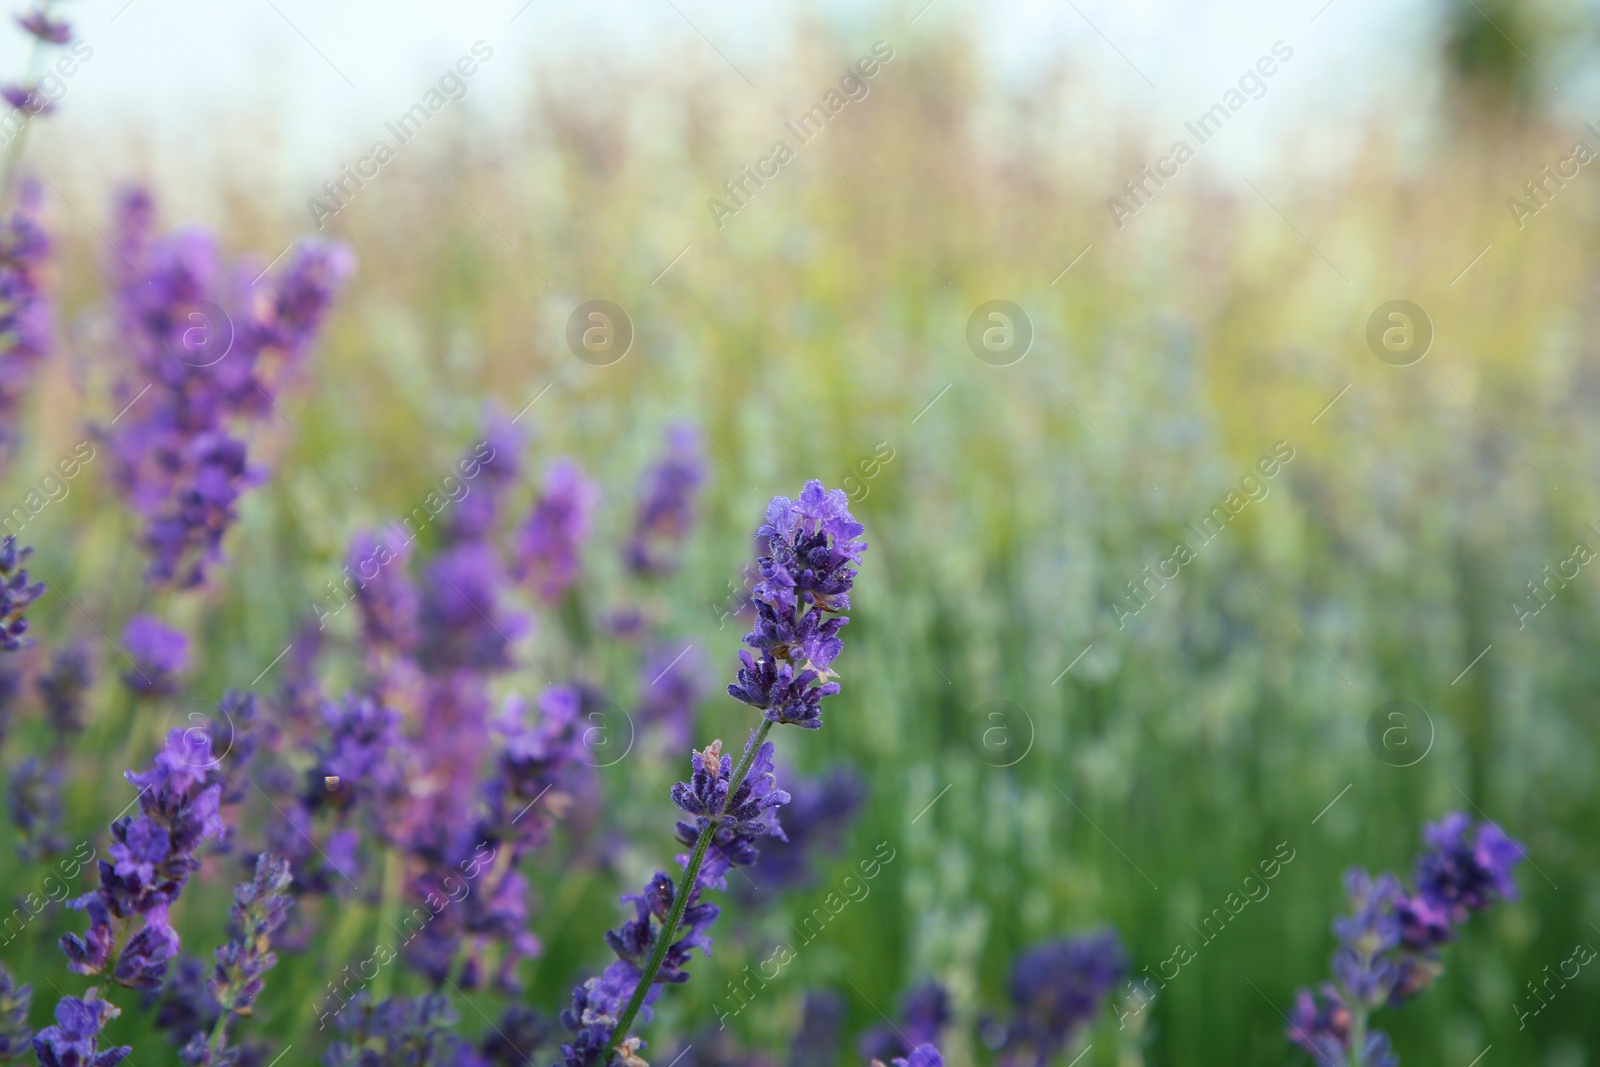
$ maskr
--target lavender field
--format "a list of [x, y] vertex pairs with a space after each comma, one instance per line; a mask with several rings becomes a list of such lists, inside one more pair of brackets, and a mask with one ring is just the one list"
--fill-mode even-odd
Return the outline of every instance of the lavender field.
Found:
[[704, 5], [318, 7], [270, 2], [252, 14], [156, 1], [38, 0], [7, 25], [0, 168], [0, 1062], [47, 1067], [1176, 1067], [1197, 1064], [1583, 1067], [1600, 1054], [1600, 716], [1600, 474], [1600, 185], [1592, 11], [1559, 3], [1171, 5], [798, 5], [755, 14]]

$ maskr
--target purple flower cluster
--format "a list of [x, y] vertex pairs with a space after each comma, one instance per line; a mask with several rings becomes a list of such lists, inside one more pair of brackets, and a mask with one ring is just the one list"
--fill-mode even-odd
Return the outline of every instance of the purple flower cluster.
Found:
[[[893, 1058], [891, 1067], [944, 1067], [944, 1062], [938, 1049], [933, 1044], [923, 1044], [914, 1048], [903, 1058]], [[880, 1061], [872, 1061], [881, 1067]]]
[[1088, 934], [1049, 941], [1022, 951], [1012, 965], [1009, 992], [1015, 1013], [1001, 1044], [1001, 1062], [1009, 1067], [1041, 1067], [1066, 1048], [1079, 1031], [1099, 1013], [1111, 989], [1122, 980], [1128, 969], [1128, 955], [1114, 931], [1103, 930]]
[[0, 1064], [6, 1064], [18, 1060], [31, 1049], [31, 1031], [26, 1024], [31, 1002], [31, 986], [17, 985], [13, 977], [4, 967], [0, 965]]
[[105, 1022], [119, 1014], [115, 1006], [100, 998], [99, 990], [93, 987], [81, 998], [67, 996], [58, 1001], [55, 1011], [56, 1024], [40, 1031], [31, 1039], [39, 1067], [114, 1067], [131, 1053], [131, 1047], [127, 1046], [98, 1049], [98, 1039]]
[[51, 249], [50, 240], [39, 222], [40, 190], [36, 183], [27, 182], [20, 185], [16, 210], [0, 222], [0, 459], [8, 455], [16, 443], [15, 429], [23, 395], [31, 382], [35, 368], [53, 347], [52, 309], [43, 287], [43, 269]]
[[247, 1046], [228, 1047], [224, 1016], [249, 1016], [264, 985], [263, 975], [278, 962], [270, 947], [274, 936], [284, 926], [292, 900], [287, 891], [292, 880], [286, 860], [263, 854], [257, 857], [253, 879], [237, 886], [231, 915], [232, 939], [216, 949], [214, 966], [206, 987], [207, 1000], [200, 1003], [217, 1007], [219, 1017], [209, 1041], [205, 1033], [195, 1030], [180, 1054], [187, 1067], [239, 1067]]
[[36, 680], [36, 688], [44, 702], [51, 729], [63, 740], [81, 731], [84, 725], [82, 715], [85, 695], [93, 683], [93, 666], [89, 649], [84, 644], [69, 644], [57, 650], [52, 658], [51, 667]]
[[902, 998], [898, 1014], [899, 1024], [883, 1023], [868, 1030], [860, 1039], [859, 1048], [862, 1055], [874, 1061], [890, 1060], [909, 1055], [919, 1046], [937, 1044], [941, 1032], [951, 1019], [951, 1012], [948, 993], [936, 980], [930, 979], [913, 988]]
[[58, 832], [63, 813], [62, 798], [62, 772], [58, 767], [43, 761], [38, 756], [29, 756], [11, 769], [6, 786], [8, 813], [17, 834], [16, 850], [19, 858], [25, 862], [34, 862], [50, 858], [66, 848], [66, 839]]
[[764, 711], [768, 720], [813, 729], [821, 727], [820, 700], [840, 691], [829, 666], [843, 648], [837, 634], [849, 619], [836, 613], [850, 609], [849, 594], [865, 544], [856, 539], [864, 530], [849, 513], [847, 497], [842, 490], [826, 491], [818, 480], [807, 482], [798, 500], [774, 497], [755, 536], [767, 543], [767, 553], [757, 559], [761, 577], [752, 594], [758, 615], [755, 628], [743, 640], [756, 654], [742, 650], [737, 683], [728, 685], [730, 696]]
[[543, 493], [537, 499], [522, 531], [517, 558], [517, 576], [530, 584], [535, 592], [545, 603], [556, 603], [577, 578], [580, 566], [582, 545], [588, 535], [593, 511], [599, 496], [598, 487], [570, 460], [557, 460], [547, 469]]
[[32, 553], [32, 547], [17, 548], [15, 536], [7, 536], [0, 544], [0, 652], [15, 652], [32, 646], [32, 639], [25, 636], [28, 624], [23, 612], [45, 592], [44, 582], [30, 583], [28, 572], [22, 565]]
[[672, 428], [667, 434], [665, 458], [647, 470], [644, 476], [632, 531], [622, 553], [624, 563], [634, 574], [656, 576], [671, 573], [678, 565], [682, 545], [693, 527], [696, 498], [706, 474], [693, 428], [681, 425]]
[[[173, 729], [148, 773], [127, 772], [128, 781], [139, 787], [139, 814], [120, 818], [110, 825], [110, 861], [98, 861], [99, 887], [69, 905], [87, 912], [90, 923], [87, 935], [65, 934], [59, 942], [73, 972], [88, 975], [108, 974], [115, 983], [137, 989], [158, 989], [170, 959], [178, 952], [179, 939], [168, 918], [168, 907], [177, 899], [189, 877], [200, 866], [196, 853], [203, 841], [222, 835], [223, 825], [219, 810], [223, 785], [209, 781], [215, 761], [206, 731]], [[130, 939], [121, 937], [135, 917], [142, 917], [143, 925]]]
[[1336, 919], [1332, 927], [1339, 944], [1330, 962], [1335, 980], [1316, 991], [1300, 990], [1289, 1018], [1288, 1038], [1325, 1063], [1349, 1062], [1352, 1045], [1359, 1045], [1359, 1062], [1366, 1067], [1397, 1067], [1387, 1034], [1366, 1028], [1367, 1015], [1383, 1006], [1397, 1007], [1429, 987], [1442, 971], [1437, 950], [1456, 936], [1455, 927], [1498, 901], [1518, 898], [1513, 870], [1523, 857], [1523, 848], [1492, 821], [1474, 825], [1470, 817], [1459, 811], [1424, 829], [1426, 849], [1417, 861], [1414, 893], [1407, 894], [1397, 877], [1386, 873], [1375, 878], [1360, 869], [1347, 872], [1344, 885], [1351, 905], [1350, 915]]
[[122, 643], [132, 663], [131, 670], [123, 673], [123, 681], [137, 694], [147, 697], [170, 696], [178, 690], [178, 676], [186, 672], [189, 666], [189, 644], [186, 636], [150, 615], [137, 615], [129, 620], [122, 634]]
[[343, 245], [303, 242], [265, 289], [255, 289], [248, 265], [226, 265], [214, 237], [196, 229], [161, 238], [154, 236], [154, 206], [147, 192], [132, 189], [117, 201], [112, 271], [120, 339], [129, 349], [131, 367], [116, 389], [123, 411], [102, 433], [112, 442], [117, 484], [130, 506], [146, 520], [145, 545], [151, 555], [150, 580], [186, 588], [203, 582], [206, 568], [221, 558], [221, 539], [236, 517], [236, 500], [262, 474], [248, 465], [246, 443], [236, 435], [236, 423], [272, 413], [276, 395], [298, 371], [337, 291], [354, 268], [353, 256]]
[[[699, 899], [704, 888], [726, 889], [726, 874], [732, 866], [753, 863], [756, 857], [755, 840], [766, 835], [783, 836], [774, 809], [788, 802], [789, 795], [776, 787], [772, 742], [765, 742], [755, 751], [743, 780], [734, 786], [732, 757], [721, 752], [720, 740], [693, 754], [691, 779], [674, 785], [670, 796], [688, 818], [676, 825], [679, 842], [694, 847], [702, 831], [710, 830], [710, 845], [653, 982], [644, 999], [639, 1018], [647, 1022], [661, 983], [682, 983], [690, 977], [684, 969], [695, 947], [710, 954], [709, 930], [721, 910]], [[658, 870], [642, 893], [622, 897], [634, 906], [634, 916], [605, 937], [617, 957], [602, 974], [574, 990], [572, 1006], [562, 1014], [562, 1022], [576, 1034], [572, 1042], [562, 1046], [568, 1067], [597, 1067], [626, 1005], [635, 994], [647, 963], [660, 943], [679, 890], [667, 874]], [[689, 854], [677, 857], [686, 869], [690, 864]]]

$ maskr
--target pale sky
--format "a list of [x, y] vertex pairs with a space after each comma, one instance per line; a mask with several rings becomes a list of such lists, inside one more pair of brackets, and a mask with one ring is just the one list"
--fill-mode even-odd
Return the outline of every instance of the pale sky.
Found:
[[[61, 110], [38, 135], [54, 150], [86, 154], [95, 169], [119, 162], [102, 158], [107, 131], [151, 128], [159, 157], [170, 166], [198, 147], [208, 153], [258, 134], [244, 116], [274, 114], [296, 177], [336, 173], [479, 39], [496, 54], [469, 83], [471, 122], [512, 115], [536, 72], [578, 57], [596, 77], [641, 60], [685, 59], [725, 73], [730, 95], [747, 90], [735, 67], [781, 82], [786, 69], [786, 32], [798, 11], [827, 18], [864, 47], [882, 37], [903, 51], [952, 22], [978, 35], [992, 75], [1023, 86], [1040, 67], [1063, 60], [1096, 78], [1097, 97], [1085, 103], [1115, 114], [1128, 106], [1147, 111], [1158, 140], [1207, 107], [1280, 38], [1295, 51], [1242, 123], [1232, 124], [1225, 147], [1208, 150], [1208, 166], [1251, 157], [1309, 129], [1335, 155], [1354, 110], [1379, 105], [1401, 116], [1422, 109], [1429, 89], [1417, 56], [1431, 47], [1435, 0], [1011, 0], [938, 0], [876, 5], [854, 0], [750, 6], [695, 0], [66, 0], [60, 6], [95, 53], [69, 81]], [[20, 34], [0, 42], [0, 62], [14, 72], [22, 60]], [[1562, 87], [1580, 115], [1576, 82]]]

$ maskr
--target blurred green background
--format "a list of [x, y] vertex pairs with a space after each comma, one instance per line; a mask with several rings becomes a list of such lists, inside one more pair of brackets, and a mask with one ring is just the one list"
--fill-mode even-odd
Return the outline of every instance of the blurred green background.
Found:
[[[658, 1050], [713, 1022], [713, 1002], [881, 841], [897, 850], [883, 874], [731, 1024], [746, 1046], [782, 1057], [805, 987], [838, 989], [862, 1030], [920, 977], [946, 982], [959, 1012], [945, 1055], [955, 1067], [988, 1062], [975, 1021], [1002, 1008], [1008, 963], [1029, 942], [1110, 924], [1152, 969], [1281, 842], [1295, 850], [1281, 877], [1162, 991], [1137, 1036], [1108, 1017], [1089, 1037], [1088, 1065], [1307, 1063], [1281, 1034], [1294, 989], [1324, 981], [1344, 868], [1411, 870], [1422, 823], [1459, 808], [1496, 820], [1528, 847], [1520, 901], [1471, 924], [1430, 994], [1379, 1019], [1406, 1064], [1543, 1064], [1582, 1067], [1600, 1044], [1593, 969], [1521, 1029], [1512, 1002], [1579, 942], [1600, 943], [1600, 798], [1595, 789], [1600, 584], [1586, 569], [1529, 619], [1512, 607], [1580, 541], [1600, 550], [1600, 361], [1597, 178], [1585, 167], [1520, 226], [1506, 203], [1581, 140], [1600, 149], [1537, 72], [1568, 78], [1585, 12], [1486, 3], [1446, 9], [1426, 52], [1437, 96], [1363, 121], [1339, 166], [1291, 139], [1247, 175], [1190, 165], [1120, 230], [1104, 202], [1181, 132], [1129, 112], [1096, 144], [1062, 139], [1063, 114], [1097, 108], [1093, 89], [1064, 68], [1021, 93], [998, 87], [959, 20], [898, 47], [862, 101], [852, 103], [719, 230], [703, 202], [783, 135], [775, 110], [710, 60], [665, 57], [627, 82], [574, 67], [536, 72], [523, 108], [488, 132], [469, 116], [438, 129], [362, 190], [331, 227], [361, 261], [304, 385], [253, 443], [274, 473], [246, 498], [214, 588], [163, 605], [199, 642], [190, 701], [248, 683], [294, 635], [354, 531], [405, 513], [474, 440], [484, 407], [528, 412], [530, 487], [553, 457], [573, 456], [605, 489], [581, 591], [601, 608], [651, 596], [726, 682], [743, 627], [721, 618], [765, 500], [813, 477], [838, 486], [885, 443], [893, 452], [854, 507], [870, 545], [825, 730], [780, 736], [782, 756], [807, 773], [846, 760], [871, 782], [871, 799], [819, 882], [743, 919], [730, 899], [716, 953], [666, 996], [647, 1035]], [[544, 956], [526, 969], [532, 1002], [552, 1010], [607, 957], [600, 939], [625, 891], [672, 854], [666, 786], [684, 772], [682, 755], [642, 749], [605, 772], [607, 812], [632, 840], [616, 873], [529, 865]], [[55, 208], [69, 350], [45, 370], [3, 499], [19, 498], [92, 419], [108, 420], [117, 341], [97, 312], [111, 172], [63, 166]], [[27, 530], [38, 574], [62, 589], [33, 609], [40, 644], [118, 631], [140, 597], [135, 532], [97, 464]], [[659, 590], [630, 589], [616, 560], [638, 480], [668, 425], [687, 419], [705, 436], [710, 479], [687, 565]], [[301, 187], [276, 176], [273, 141], [213, 131], [251, 164], [203, 175], [205, 199], [158, 188], [169, 224], [210, 213], [231, 248], [269, 258], [306, 223]], [[378, 937], [375, 907], [348, 901], [329, 913], [332, 933], [270, 974], [259, 1027], [311, 1060], [323, 983]], [[1112, 607], [1279, 441], [1295, 456], [1252, 503], [1133, 618]], [[120, 778], [121, 737], [75, 754], [69, 832], [97, 833], [134, 793]], [[637, 330], [629, 356], [604, 369], [579, 362], [564, 342], [572, 308], [594, 297], [619, 303]], [[797, 24], [791, 76], [816, 100], [875, 40]], [[965, 342], [973, 309], [996, 298], [1022, 307], [1035, 335], [1026, 357], [1007, 367], [980, 362]], [[1426, 359], [1396, 368], [1367, 348], [1368, 317], [1395, 298], [1420, 305], [1435, 331]], [[1396, 698], [1427, 710], [1431, 748], [1406, 768], [1369, 742], [1369, 719]], [[637, 684], [628, 654], [598, 650], [576, 665], [535, 637], [524, 650], [553, 679], [588, 670], [626, 707]], [[202, 952], [220, 940], [231, 868], [207, 868], [181, 919]], [[79, 919], [55, 909], [0, 956], [22, 975], [64, 971], [51, 940]], [[697, 739], [740, 736], [746, 709], [717, 695], [701, 707]], [[177, 1059], [131, 1012], [116, 1024], [140, 1067]], [[113, 655], [103, 647], [96, 710], [116, 704]], [[8, 763], [43, 735], [25, 716], [6, 740]], [[34, 891], [35, 872], [3, 866], [5, 897]], [[476, 1033], [500, 1002], [476, 994], [461, 1027]], [[533, 694], [543, 682], [524, 668], [501, 687]], [[397, 968], [394, 990], [422, 987]]]

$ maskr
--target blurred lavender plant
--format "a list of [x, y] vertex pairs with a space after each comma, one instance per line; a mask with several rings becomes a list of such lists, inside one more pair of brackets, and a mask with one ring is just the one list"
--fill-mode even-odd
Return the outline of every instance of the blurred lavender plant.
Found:
[[948, 992], [936, 980], [930, 979], [910, 989], [901, 1000], [898, 1013], [899, 1023], [883, 1023], [869, 1029], [858, 1042], [861, 1055], [875, 1061], [889, 1060], [909, 1055], [919, 1046], [936, 1044], [944, 1027], [950, 1021], [951, 1013]]
[[754, 899], [758, 893], [780, 892], [812, 884], [816, 878], [814, 863], [819, 854], [837, 850], [866, 799], [866, 781], [850, 767], [840, 764], [814, 778], [791, 779], [791, 801], [784, 811], [785, 838], [764, 845], [752, 871], [752, 882], [762, 888], [759, 892], [748, 885], [741, 885], [740, 895]]
[[27, 570], [22, 565], [32, 553], [32, 547], [17, 548], [15, 536], [7, 536], [0, 543], [0, 652], [14, 652], [32, 647], [32, 639], [25, 636], [28, 624], [23, 612], [43, 594], [46, 588], [43, 582], [31, 583]]
[[667, 432], [665, 458], [645, 471], [633, 527], [622, 553], [625, 564], [634, 573], [643, 576], [661, 576], [677, 568], [682, 547], [693, 527], [696, 500], [705, 475], [699, 444], [691, 427], [679, 424]]
[[800, 1024], [791, 1042], [788, 1067], [834, 1067], [837, 1061], [841, 1033], [847, 1007], [843, 997], [831, 990], [813, 989], [804, 994]]
[[581, 548], [588, 535], [593, 511], [599, 497], [598, 487], [584, 475], [575, 463], [562, 459], [551, 464], [546, 473], [544, 486], [523, 528], [517, 554], [517, 577], [530, 584], [540, 599], [547, 603], [556, 603], [577, 578], [581, 563]]
[[807, 482], [798, 501], [775, 496], [757, 533], [769, 550], [758, 562], [764, 580], [756, 589], [761, 616], [745, 642], [761, 654], [760, 662], [742, 651], [738, 684], [728, 686], [731, 695], [764, 711], [763, 722], [752, 731], [737, 767], [719, 740], [692, 755], [692, 777], [673, 786], [672, 799], [688, 818], [676, 824], [677, 838], [692, 851], [676, 858], [685, 870], [678, 884], [658, 870], [642, 893], [622, 898], [635, 906], [634, 917], [606, 935], [616, 958], [601, 975], [576, 988], [562, 1020], [574, 1037], [561, 1047], [567, 1067], [608, 1067], [616, 1055], [626, 1067], [637, 1067], [642, 1041], [628, 1032], [637, 1016], [647, 1021], [661, 984], [688, 981], [686, 966], [695, 947], [709, 953], [709, 931], [720, 909], [700, 899], [704, 888], [726, 889], [726, 874], [734, 865], [748, 865], [757, 859], [756, 841], [765, 835], [782, 836], [775, 809], [791, 800], [776, 784], [770, 729], [781, 721], [819, 728], [821, 698], [839, 692], [838, 683], [819, 680], [843, 646], [835, 635], [848, 620], [835, 614], [849, 607], [848, 593], [865, 546], [842, 491], [827, 491], [815, 480]]
[[170, 696], [178, 690], [177, 676], [186, 672], [189, 666], [189, 646], [187, 637], [181, 632], [169, 627], [153, 616], [136, 615], [129, 620], [122, 634], [122, 644], [132, 662], [132, 668], [122, 675], [124, 683], [136, 694], [146, 697]]
[[1008, 990], [1014, 1010], [1013, 1021], [1002, 1030], [997, 1030], [1000, 1063], [1008, 1067], [1042, 1067], [1068, 1047], [1080, 1030], [1099, 1013], [1113, 987], [1124, 978], [1128, 968], [1127, 953], [1113, 930], [1102, 931], [1044, 942], [1020, 952], [1013, 963]]
[[1438, 960], [1438, 948], [1456, 937], [1455, 927], [1501, 900], [1518, 899], [1513, 870], [1525, 855], [1521, 845], [1490, 820], [1475, 825], [1467, 814], [1457, 812], [1425, 827], [1423, 838], [1427, 847], [1417, 861], [1414, 894], [1407, 894], [1396, 876], [1386, 873], [1374, 878], [1359, 868], [1345, 873], [1345, 889], [1351, 904], [1351, 915], [1334, 920], [1333, 930], [1340, 944], [1330, 960], [1335, 982], [1323, 984], [1317, 992], [1301, 989], [1289, 1017], [1288, 1037], [1325, 1064], [1348, 1064], [1352, 1067], [1399, 1067], [1387, 1034], [1367, 1028], [1370, 1014], [1382, 1006], [1397, 1007], [1428, 988], [1444, 969]]
[[304, 241], [263, 291], [255, 288], [248, 265], [225, 265], [215, 237], [197, 228], [158, 239], [154, 233], [155, 206], [147, 191], [131, 188], [117, 198], [112, 242], [118, 256], [108, 260], [120, 341], [127, 346], [132, 370], [116, 386], [120, 427], [104, 426], [100, 434], [111, 443], [116, 483], [128, 505], [146, 521], [144, 542], [151, 555], [148, 579], [161, 586], [191, 587], [204, 581], [206, 568], [221, 559], [221, 538], [234, 520], [238, 496], [265, 475], [247, 464], [247, 443], [234, 435], [234, 423], [276, 412], [275, 397], [297, 374], [338, 290], [354, 269], [353, 255], [344, 245]]
[[237, 885], [231, 916], [232, 939], [215, 950], [215, 965], [206, 989], [220, 1010], [208, 1040], [195, 1032], [181, 1055], [188, 1067], [234, 1067], [239, 1061], [240, 1048], [227, 1046], [227, 1033], [230, 1016], [251, 1016], [255, 1000], [264, 987], [263, 975], [278, 962], [271, 948], [273, 937], [286, 921], [292, 899], [287, 892], [292, 879], [287, 861], [264, 854], [257, 857], [253, 880]]
[[31, 987], [17, 984], [12, 975], [0, 965], [0, 1064], [7, 1064], [19, 1061], [22, 1057], [32, 1051], [31, 1040], [32, 1032], [27, 1025], [27, 1018], [31, 1002]]
[[36, 687], [45, 704], [47, 718], [59, 744], [64, 744], [83, 729], [83, 705], [86, 694], [93, 683], [93, 664], [89, 649], [80, 642], [57, 649], [53, 657], [50, 668], [37, 679]]
[[672, 644], [659, 644], [647, 651], [643, 659], [639, 676], [640, 693], [635, 718], [641, 727], [660, 727], [666, 746], [679, 749], [689, 743], [696, 709], [706, 692], [703, 663], [698, 649], [690, 641], [675, 650]]
[[53, 348], [52, 307], [44, 289], [43, 269], [51, 250], [51, 242], [39, 220], [41, 196], [37, 183], [22, 183], [14, 210], [0, 221], [0, 471], [4, 468], [16, 445], [18, 416], [24, 394], [31, 383], [35, 369]]

